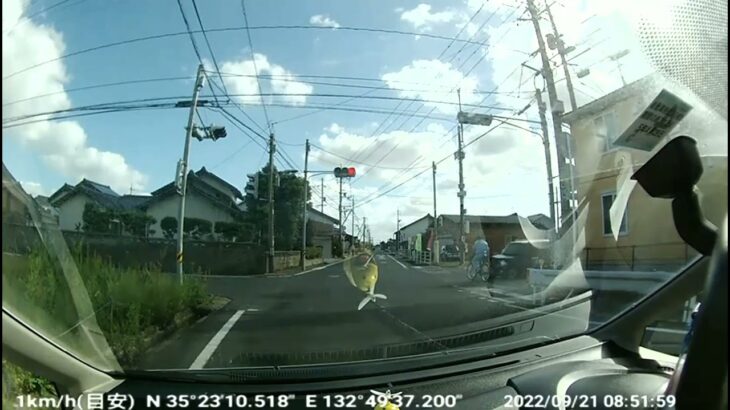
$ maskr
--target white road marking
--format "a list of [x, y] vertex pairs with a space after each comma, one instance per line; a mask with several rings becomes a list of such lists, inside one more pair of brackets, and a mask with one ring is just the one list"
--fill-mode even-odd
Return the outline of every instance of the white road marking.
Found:
[[204, 367], [227, 334], [235, 324], [238, 319], [245, 313], [245, 310], [237, 310], [232, 316], [224, 325], [213, 337], [201, 352], [188, 369], [199, 370]]
[[396, 259], [392, 256], [389, 255], [390, 258], [398, 264], [405, 269], [408, 269], [407, 266], [402, 263]]
[[330, 264], [325, 265], [305, 271], [297, 273], [291, 276], [298, 276], [317, 271], [324, 269], [328, 267], [334, 266], [340, 263], [342, 263], [351, 258], [347, 258]]

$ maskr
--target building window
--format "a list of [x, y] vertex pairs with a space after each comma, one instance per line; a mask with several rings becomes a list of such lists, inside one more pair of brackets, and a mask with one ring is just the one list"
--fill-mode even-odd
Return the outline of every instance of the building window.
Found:
[[602, 145], [603, 153], [613, 148], [613, 143], [618, 136], [618, 124], [616, 116], [613, 111], [609, 111], [594, 119], [594, 124], [598, 138], [602, 140]]
[[[603, 232], [604, 235], [612, 235], [610, 210], [613, 203], [616, 197], [616, 193], [607, 193], [602, 195], [602, 210]], [[623, 214], [619, 230], [619, 235], [624, 235], [628, 233], [627, 216], [628, 213], [626, 209]]]

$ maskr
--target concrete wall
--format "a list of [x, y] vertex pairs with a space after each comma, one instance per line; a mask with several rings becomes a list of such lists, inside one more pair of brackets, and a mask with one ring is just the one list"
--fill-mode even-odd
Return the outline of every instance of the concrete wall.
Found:
[[301, 255], [299, 251], [281, 251], [275, 252], [274, 263], [274, 271], [282, 271], [300, 267]]
[[333, 257], [332, 246], [332, 237], [330, 236], [322, 237], [316, 236], [312, 238], [312, 246], [318, 246], [322, 247], [322, 258], [329, 259]]
[[80, 194], [76, 194], [64, 202], [58, 207], [59, 211], [59, 225], [61, 230], [75, 231], [77, 224], [83, 227], [83, 213], [86, 203], [91, 200], [86, 195]]
[[[70, 250], [82, 244], [119, 267], [138, 267], [152, 264], [157, 265], [165, 272], [176, 272], [176, 244], [174, 240], [137, 238], [100, 234], [91, 234], [80, 232], [64, 231], [63, 235]], [[251, 244], [216, 242], [185, 241], [184, 271], [190, 273], [204, 273], [218, 275], [246, 275], [261, 274], [265, 272], [265, 251], [262, 246]], [[42, 246], [38, 233], [32, 227], [3, 224], [3, 252], [26, 254], [35, 247]]]
[[[188, 218], [198, 218], [207, 220], [213, 223], [218, 222], [234, 222], [232, 216], [225, 210], [219, 207], [212, 205], [210, 201], [190, 190], [186, 197], [186, 203], [185, 216]], [[163, 238], [164, 236], [160, 224], [161, 220], [167, 216], [177, 218], [179, 203], [179, 196], [173, 195], [151, 204], [146, 213], [155, 218], [157, 222], [149, 228], [155, 231], [152, 236], [156, 238]]]

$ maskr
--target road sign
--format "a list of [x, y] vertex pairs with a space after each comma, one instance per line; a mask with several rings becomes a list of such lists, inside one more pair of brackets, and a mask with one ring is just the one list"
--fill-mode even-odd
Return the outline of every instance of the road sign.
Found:
[[480, 125], [487, 126], [491, 125], [493, 118], [491, 115], [472, 113], [468, 113], [461, 111], [457, 115], [457, 119], [459, 123], [463, 124]]
[[668, 134], [691, 110], [692, 106], [687, 103], [680, 98], [666, 90], [662, 90], [658, 95], [651, 103], [628, 128], [618, 137], [614, 143], [616, 145], [647, 151], [651, 151], [661, 140], [665, 138]]

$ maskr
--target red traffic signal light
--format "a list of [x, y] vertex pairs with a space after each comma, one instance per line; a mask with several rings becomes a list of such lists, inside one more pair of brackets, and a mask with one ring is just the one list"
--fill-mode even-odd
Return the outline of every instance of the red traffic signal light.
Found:
[[350, 178], [355, 176], [356, 174], [356, 169], [353, 167], [336, 167], [333, 172], [335, 177], [340, 178]]

